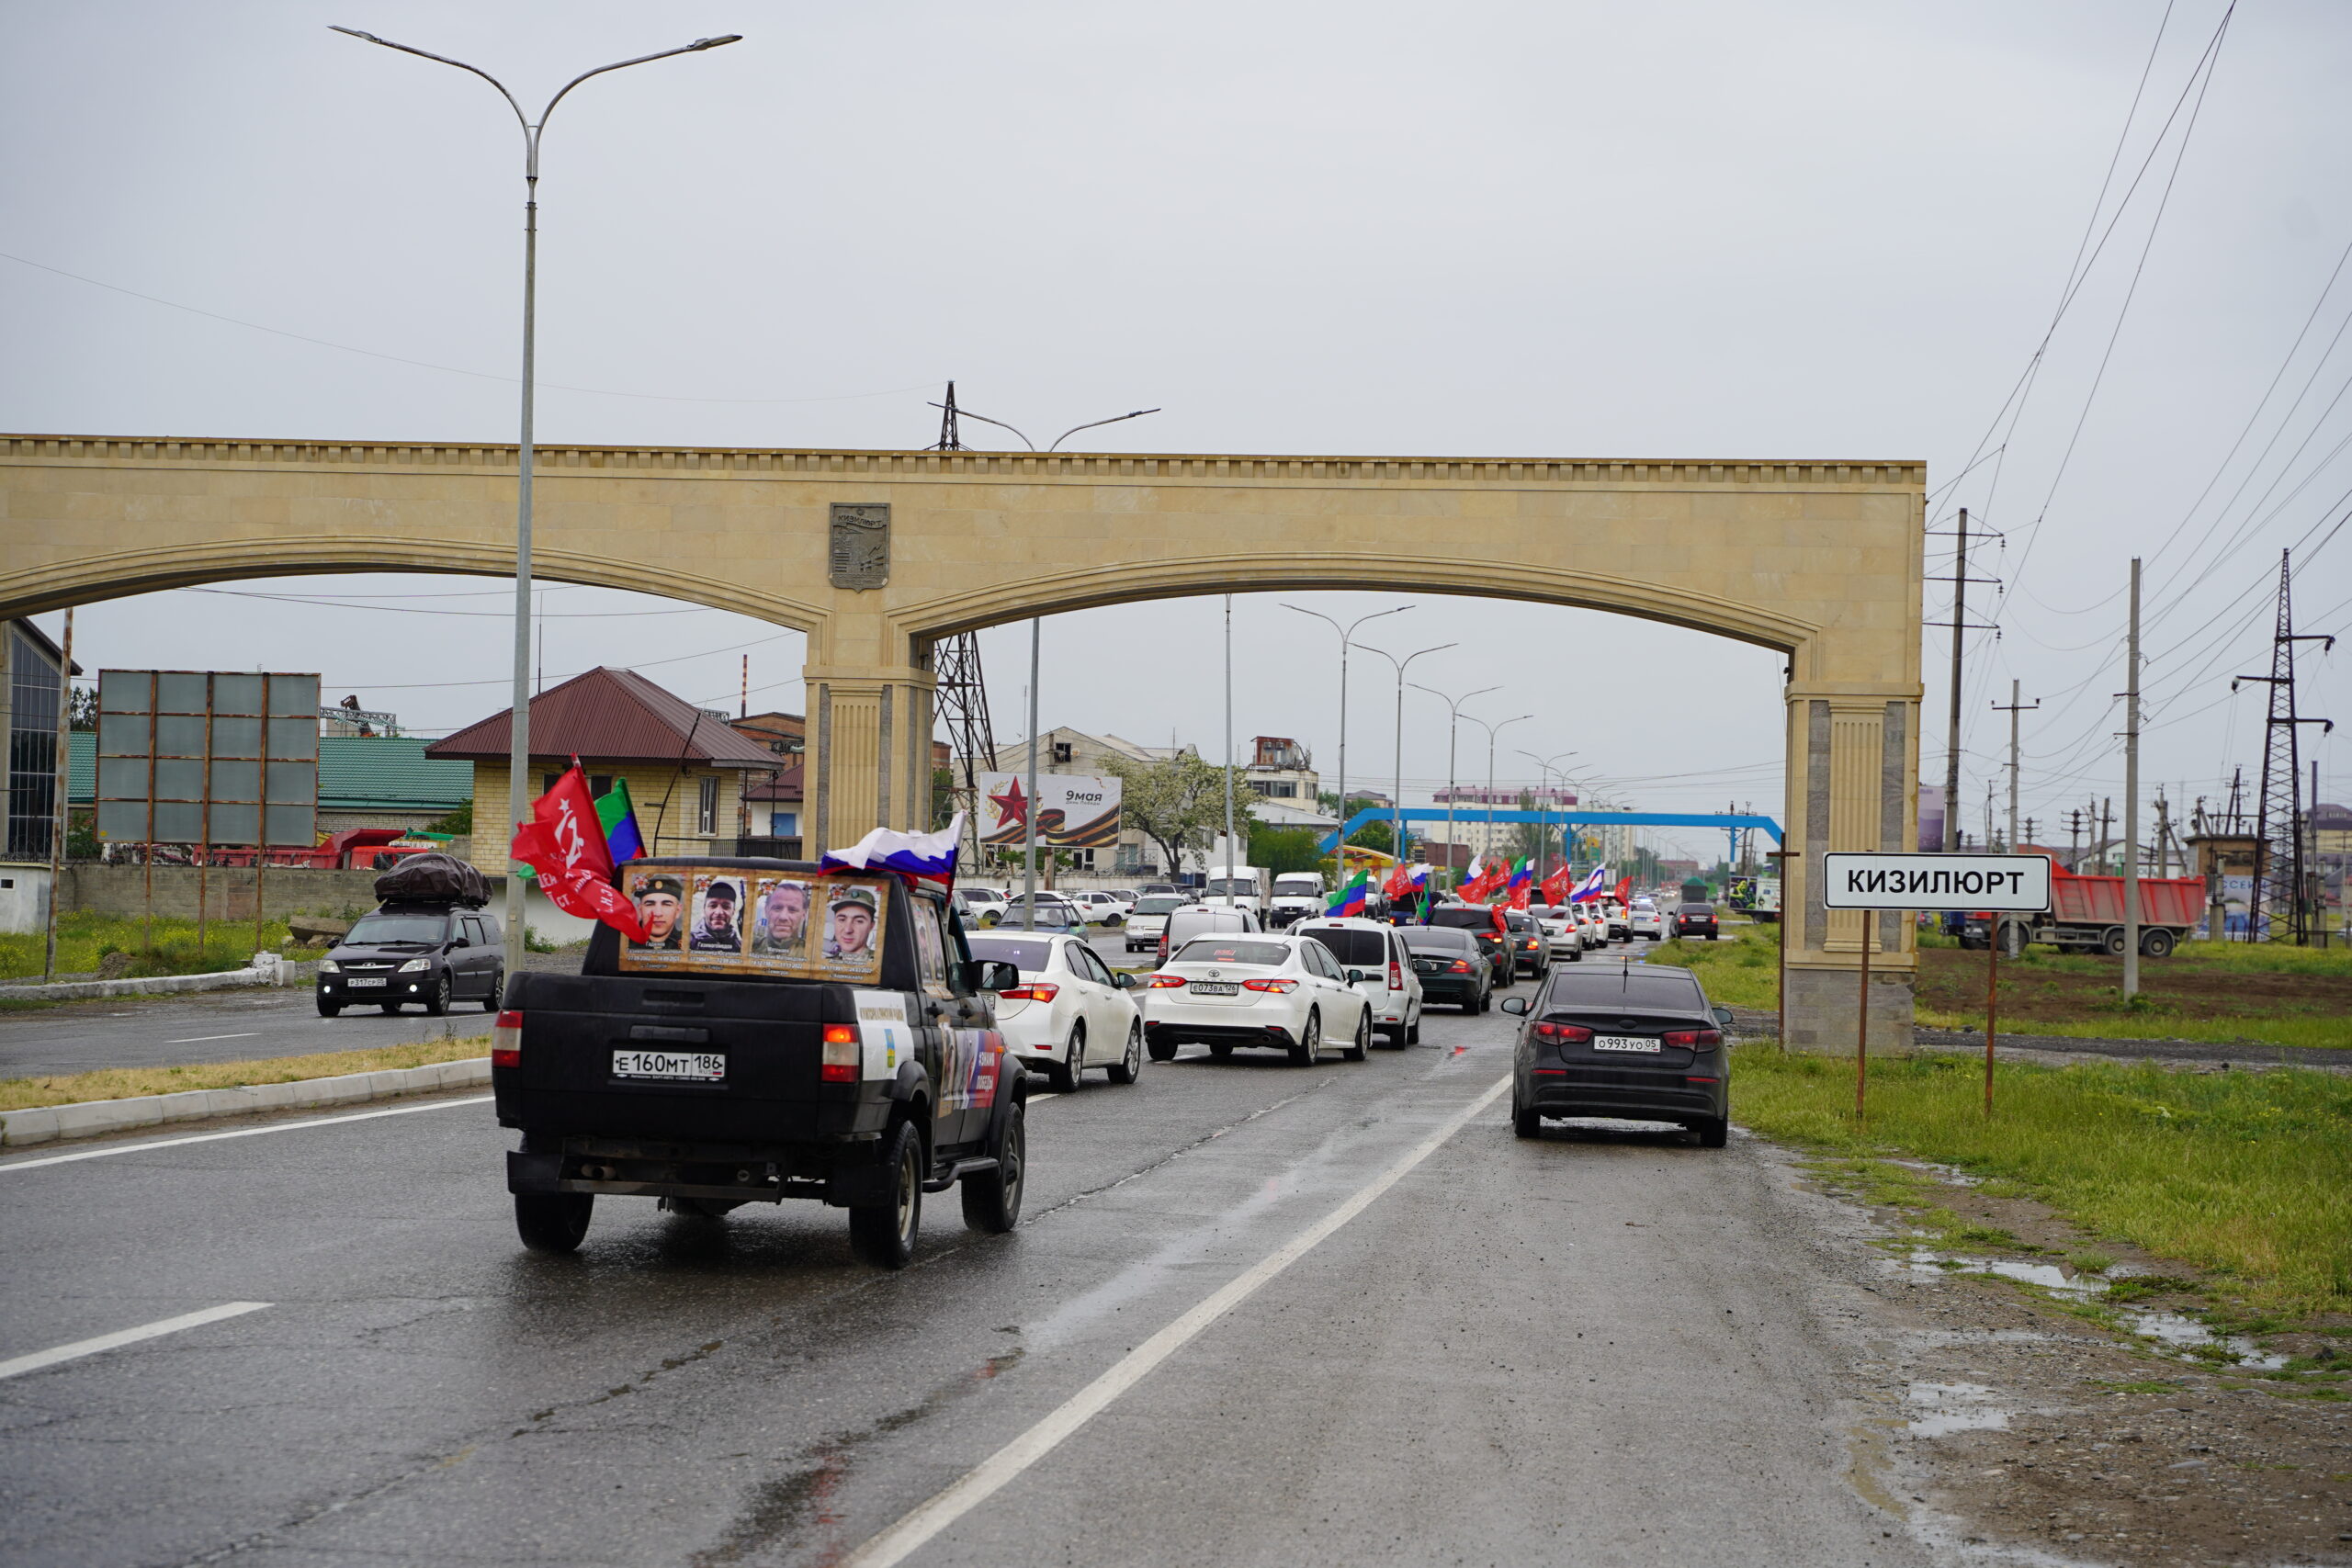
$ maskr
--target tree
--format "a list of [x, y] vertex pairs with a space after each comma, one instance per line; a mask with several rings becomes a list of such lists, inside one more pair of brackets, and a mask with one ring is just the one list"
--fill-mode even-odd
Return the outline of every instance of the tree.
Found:
[[[1558, 845], [1560, 829], [1548, 824], [1526, 823], [1518, 825], [1514, 856], [1532, 861], [1539, 869], [1547, 864]], [[1522, 790], [1517, 801], [1519, 809], [1529, 811], [1536, 809], [1533, 792]]]
[[1316, 829], [1303, 827], [1275, 827], [1252, 823], [1247, 836], [1249, 863], [1267, 869], [1272, 874], [1318, 872], [1326, 868], [1328, 862], [1321, 850], [1322, 834]]
[[[1212, 839], [1223, 830], [1226, 771], [1209, 764], [1189, 751], [1162, 761], [1142, 761], [1114, 755], [1103, 760], [1105, 771], [1122, 781], [1122, 826], [1143, 833], [1160, 852], [1170, 874], [1182, 867], [1187, 851], [1205, 853]], [[1241, 784], [1237, 772], [1235, 783], [1235, 815], [1237, 832], [1250, 825], [1251, 794]]]
[[97, 728], [98, 708], [98, 694], [94, 685], [71, 687], [69, 704], [69, 728], [75, 731], [93, 731]]
[[956, 797], [956, 778], [951, 768], [934, 767], [932, 776], [933, 804], [931, 828], [933, 831], [944, 830], [952, 821], [958, 804]]

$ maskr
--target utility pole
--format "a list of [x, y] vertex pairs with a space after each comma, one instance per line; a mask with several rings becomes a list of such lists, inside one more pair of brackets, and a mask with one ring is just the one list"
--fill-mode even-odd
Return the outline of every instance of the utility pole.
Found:
[[2125, 753], [2125, 792], [2123, 852], [2124, 938], [2122, 996], [2127, 999], [2138, 994], [2142, 909], [2138, 832], [2139, 780], [2142, 558], [2132, 558], [2130, 571], [2130, 601], [2127, 666]]
[[2109, 852], [2113, 843], [2112, 829], [2113, 825], [2112, 797], [2103, 797], [2098, 816], [2098, 836], [2096, 858], [2101, 874], [2108, 874], [2109, 865]]
[[1944, 789], [1944, 841], [1940, 847], [1947, 852], [1957, 852], [1964, 836], [1960, 831], [1959, 784], [1961, 766], [1962, 703], [1963, 681], [1963, 633], [1970, 629], [1987, 629], [1968, 625], [1966, 611], [1966, 588], [1971, 581], [1996, 582], [1996, 579], [1972, 579], [1969, 574], [1970, 518], [1966, 507], [1958, 512], [1957, 551], [1954, 571], [1951, 577], [1928, 580], [1952, 582], [1955, 590], [1951, 622], [1925, 624], [1951, 627], [1947, 767]]
[[2070, 845], [2068, 862], [2070, 871], [2079, 872], [2081, 864], [2081, 849], [2082, 814], [2079, 808], [2071, 808], [2069, 815]]
[[2008, 852], [2018, 853], [2019, 840], [2019, 713], [2041, 706], [2039, 698], [2034, 705], [2020, 705], [2020, 682], [2013, 680], [2011, 704], [1994, 705], [1996, 711], [2007, 711], [2010, 716], [2007, 818]]
[[2297, 711], [2293, 644], [2314, 639], [2332, 649], [2334, 637], [2294, 634], [2290, 602], [2291, 565], [2289, 552], [2282, 550], [2272, 671], [2268, 676], [2242, 676], [2233, 680], [2233, 692], [2244, 682], [2261, 682], [2270, 687], [2263, 770], [2257, 801], [2257, 862], [2254, 905], [2249, 911], [2249, 938], [2276, 933], [2279, 915], [2285, 913], [2293, 939], [2300, 946], [2308, 941], [2301, 813], [2301, 773], [2298, 755], [2299, 726], [2314, 722], [2332, 731], [2332, 720], [2301, 716]]

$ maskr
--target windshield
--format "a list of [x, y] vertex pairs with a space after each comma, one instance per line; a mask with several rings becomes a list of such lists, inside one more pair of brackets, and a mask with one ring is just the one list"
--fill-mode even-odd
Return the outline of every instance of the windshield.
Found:
[[1506, 916], [1507, 923], [1511, 930], [1518, 931], [1524, 931], [1536, 929], [1534, 920], [1527, 915], [1516, 913]]
[[1495, 927], [1492, 912], [1486, 906], [1454, 906], [1440, 908], [1432, 913], [1431, 924], [1470, 930], [1491, 930]]
[[1425, 953], [1461, 953], [1476, 951], [1476, 942], [1464, 932], [1442, 927], [1400, 927], [1398, 933], [1409, 950]]
[[348, 944], [440, 943], [447, 932], [447, 917], [439, 915], [372, 913], [361, 918], [344, 940]]
[[1139, 915], [1165, 915], [1182, 906], [1182, 899], [1169, 896], [1152, 896], [1140, 898], [1133, 907], [1132, 913]]
[[1290, 950], [1284, 943], [1216, 938], [1203, 938], [1189, 942], [1172, 961], [1177, 963], [1245, 964], [1279, 967], [1287, 961]]
[[1320, 876], [1307, 875], [1284, 875], [1276, 878], [1273, 886], [1276, 896], [1293, 896], [1319, 897], [1323, 890]]
[[1209, 879], [1206, 885], [1206, 892], [1212, 895], [1254, 895], [1258, 889], [1254, 878], [1237, 876], [1229, 880], [1222, 877]]
[[1350, 928], [1311, 929], [1304, 933], [1326, 946], [1343, 965], [1377, 966], [1386, 962], [1385, 938], [1383, 932]]
[[1025, 973], [1041, 973], [1048, 966], [1052, 944], [1046, 941], [989, 935], [969, 935], [967, 941], [974, 960], [1010, 963]]

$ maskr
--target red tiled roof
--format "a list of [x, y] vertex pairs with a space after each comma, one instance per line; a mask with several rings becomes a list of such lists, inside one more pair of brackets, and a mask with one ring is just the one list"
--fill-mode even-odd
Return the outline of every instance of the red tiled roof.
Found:
[[[584, 760], [618, 761], [698, 762], [712, 766], [770, 769], [779, 762], [776, 754], [738, 734], [725, 719], [710, 716], [630, 671], [599, 667], [534, 697], [529, 706], [531, 755], [556, 761], [576, 755]], [[511, 739], [511, 709], [502, 711], [426, 747], [428, 758], [497, 763], [507, 760]]]
[[801, 801], [804, 797], [804, 764], [800, 759], [795, 758], [784, 765], [772, 780], [746, 787], [743, 797], [753, 802]]

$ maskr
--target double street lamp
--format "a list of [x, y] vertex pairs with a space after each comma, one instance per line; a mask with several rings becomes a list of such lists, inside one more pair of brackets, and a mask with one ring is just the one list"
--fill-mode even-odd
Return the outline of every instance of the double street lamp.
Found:
[[1367, 621], [1408, 611], [1414, 606], [1400, 606], [1363, 615], [1344, 626], [1330, 616], [1287, 603], [1283, 607], [1323, 621], [1340, 634], [1340, 647], [1338, 771], [1340, 840], [1338, 850], [1338, 870], [1344, 878], [1348, 813], [1347, 772], [1348, 655], [1356, 628]]
[[1448, 750], [1447, 824], [1448, 879], [1449, 886], [1456, 885], [1453, 863], [1456, 790], [1455, 773], [1456, 740], [1461, 705], [1474, 697], [1501, 689], [1499, 684], [1476, 690], [1456, 697], [1416, 682], [1408, 682], [1416, 688], [1435, 696], [1447, 704], [1450, 712]]
[[[1395, 746], [1395, 795], [1392, 800], [1392, 852], [1399, 867], [1404, 863], [1405, 842], [1401, 816], [1402, 787], [1401, 751], [1403, 716], [1403, 693], [1406, 687], [1405, 671], [1411, 662], [1420, 657], [1459, 646], [1452, 642], [1419, 650], [1401, 659], [1383, 649], [1364, 645], [1353, 645], [1388, 660], [1394, 667], [1396, 675]], [[1345, 818], [1343, 799], [1342, 833], [1343, 841]]]
[[1483, 852], [1491, 858], [1495, 846], [1494, 801], [1495, 784], [1495, 756], [1496, 739], [1500, 730], [1510, 724], [1523, 721], [1535, 716], [1530, 714], [1491, 723], [1471, 715], [1471, 721], [1479, 724], [1487, 730], [1489, 744], [1487, 780], [1486, 789], [1486, 818]]
[[[1545, 759], [1521, 749], [1519, 754], [1537, 762], [1539, 769], [1538, 827], [1536, 837], [1536, 863], [1535, 879], [1540, 885], [1545, 878], [1544, 862], [1548, 855], [1548, 797], [1551, 778], [1560, 760], [1579, 754], [1574, 749]], [[1565, 848], [1566, 827], [1564, 823], [1564, 852]]]
[[[331, 30], [468, 72], [489, 83], [514, 109], [524, 134], [526, 196], [515, 583], [510, 745], [510, 831], [529, 815], [529, 728], [535, 383], [536, 199], [541, 136], [552, 110], [572, 89], [594, 76], [673, 56], [704, 51], [741, 40], [741, 34], [704, 38], [686, 45], [598, 67], [576, 75], [553, 96], [534, 122], [504, 85], [480, 67], [339, 25]], [[509, 861], [503, 960], [507, 975], [522, 973], [526, 950], [525, 883]]]

